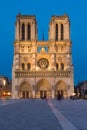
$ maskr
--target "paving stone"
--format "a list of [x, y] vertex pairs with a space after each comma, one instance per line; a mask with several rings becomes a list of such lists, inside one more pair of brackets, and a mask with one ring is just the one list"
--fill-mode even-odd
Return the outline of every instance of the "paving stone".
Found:
[[74, 125], [75, 126], [77, 126], [75, 127], [79, 129], [77, 130], [87, 130], [87, 100], [84, 100], [80, 99], [78, 100], [62, 100], [60, 101], [56, 100], [52, 100], [52, 102], [55, 106], [57, 109], [58, 107], [58, 110]]
[[[10, 100], [5, 102], [5, 104], [9, 104], [8, 105], [4, 105], [2, 104], [4, 103], [0, 103], [1, 107], [0, 105], [0, 129], [1, 128], [0, 130], [62, 130], [62, 128], [57, 120], [47, 102], [47, 101], [39, 99], [35, 99], [35, 101], [34, 101], [31, 99], [27, 100], [28, 99], [24, 100]], [[11, 103], [13, 104], [10, 104]]]

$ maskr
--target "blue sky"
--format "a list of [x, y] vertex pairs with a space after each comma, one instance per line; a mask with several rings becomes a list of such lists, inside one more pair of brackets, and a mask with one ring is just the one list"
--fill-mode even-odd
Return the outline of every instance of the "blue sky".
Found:
[[16, 16], [19, 12], [22, 14], [28, 14], [32, 15], [32, 14], [36, 15], [36, 17], [38, 25], [38, 40], [41, 40], [42, 38], [43, 32], [44, 30], [44, 36], [46, 41], [48, 38], [48, 32], [49, 22], [52, 15], [61, 15], [65, 14], [69, 15], [69, 16], [71, 23], [71, 30], [72, 50], [73, 57], [74, 71], [74, 78], [75, 84], [81, 81], [87, 80], [87, 36], [87, 31], [86, 33], [87, 28], [86, 23], [87, 25], [87, 0], [43, 0], [2, 0], [4, 1], [0, 2], [0, 75], [4, 75], [9, 77], [10, 79], [11, 77], [12, 68], [13, 58], [13, 46], [15, 35], [15, 26]]

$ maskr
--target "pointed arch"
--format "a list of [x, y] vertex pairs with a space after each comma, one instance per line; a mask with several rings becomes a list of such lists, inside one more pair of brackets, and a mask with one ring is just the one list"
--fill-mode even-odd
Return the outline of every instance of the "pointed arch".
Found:
[[56, 88], [54, 89], [59, 90], [66, 90], [67, 89], [67, 85], [66, 84], [63, 80], [59, 80], [56, 84]]
[[32, 94], [32, 88], [30, 84], [26, 81], [24, 81], [20, 84], [18, 94], [20, 98], [31, 98]]
[[40, 80], [39, 80], [36, 86], [37, 86], [36, 89], [37, 90], [51, 90], [51, 86], [47, 79], [42, 79]]
[[22, 26], [22, 30], [21, 28], [22, 32], [21, 31], [22, 34], [22, 40], [25, 40], [25, 24], [23, 22]]
[[58, 41], [58, 24], [56, 24], [55, 33], [55, 40]]
[[64, 63], [61, 63], [61, 70], [64, 70]]
[[60, 69], [59, 68], [59, 64], [57, 62], [56, 64], [56, 70]]
[[50, 96], [51, 98], [51, 93], [52, 87], [47, 79], [40, 79], [37, 84], [36, 87], [36, 97], [41, 98], [45, 98]]
[[22, 63], [22, 70], [25, 70], [25, 65], [26, 64]]
[[55, 93], [57, 98], [58, 98], [60, 94], [61, 96], [61, 98], [66, 98], [68, 94], [67, 91], [68, 87], [67, 89], [67, 85], [63, 80], [59, 80], [56, 84], [55, 87]]
[[30, 23], [28, 23], [27, 30], [27, 39], [30, 40], [31, 40], [31, 27]]
[[31, 85], [26, 81], [24, 81], [20, 84], [19, 89], [19, 91], [31, 91], [32, 89]]
[[61, 24], [61, 40], [65, 39], [64, 38], [64, 26], [65, 25]]
[[27, 69], [30, 70], [31, 64], [29, 62], [27, 65]]

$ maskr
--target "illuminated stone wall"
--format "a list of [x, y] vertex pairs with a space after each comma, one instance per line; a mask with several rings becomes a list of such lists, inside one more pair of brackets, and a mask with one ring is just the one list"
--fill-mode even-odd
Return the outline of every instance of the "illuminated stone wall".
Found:
[[16, 21], [16, 35], [14, 45], [14, 57], [12, 71], [12, 98], [23, 98], [21, 97], [30, 98], [32, 97], [39, 98], [41, 97], [41, 95], [45, 95], [47, 97], [55, 98], [57, 97], [59, 92], [62, 93], [64, 98], [68, 97], [73, 94], [74, 90], [73, 72], [72, 57], [71, 49], [72, 47], [72, 43], [70, 39], [70, 24], [68, 16], [64, 15], [65, 16], [52, 16], [49, 26], [49, 40], [47, 41], [41, 40], [43, 41], [38, 41], [37, 36], [37, 24], [35, 16], [27, 15], [29, 16], [23, 15], [18, 15]]

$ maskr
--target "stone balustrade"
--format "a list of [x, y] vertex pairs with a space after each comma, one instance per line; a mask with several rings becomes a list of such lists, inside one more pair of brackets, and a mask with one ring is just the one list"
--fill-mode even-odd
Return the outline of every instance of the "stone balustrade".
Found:
[[30, 78], [35, 77], [33, 78], [38, 77], [36, 78], [41, 77], [51, 77], [55, 78], [58, 77], [63, 78], [68, 77], [66, 78], [70, 77], [70, 71], [37, 71], [39, 72], [35, 71], [16, 71], [15, 74], [15, 78], [19, 78], [30, 77]]

